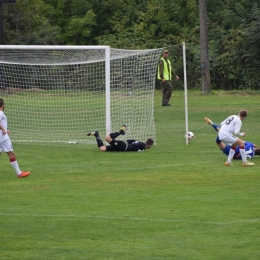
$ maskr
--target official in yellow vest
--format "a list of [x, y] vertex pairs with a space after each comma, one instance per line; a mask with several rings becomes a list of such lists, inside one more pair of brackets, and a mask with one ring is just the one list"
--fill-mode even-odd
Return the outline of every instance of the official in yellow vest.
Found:
[[162, 84], [162, 90], [163, 94], [162, 99], [162, 106], [171, 106], [169, 103], [169, 101], [171, 97], [173, 89], [171, 82], [173, 76], [174, 77], [178, 80], [179, 78], [176, 74], [172, 68], [170, 60], [168, 59], [169, 53], [169, 51], [168, 50], [164, 50], [162, 55], [164, 56], [160, 59], [158, 66], [157, 77], [158, 80], [161, 80]]

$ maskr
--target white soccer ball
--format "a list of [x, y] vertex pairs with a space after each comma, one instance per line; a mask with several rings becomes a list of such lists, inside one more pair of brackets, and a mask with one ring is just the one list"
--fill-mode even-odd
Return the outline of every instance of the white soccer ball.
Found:
[[[190, 132], [186, 133], [188, 134], [188, 140], [190, 140], [194, 139], [194, 135], [193, 132], [188, 131]], [[186, 139], [186, 134], [185, 137]]]

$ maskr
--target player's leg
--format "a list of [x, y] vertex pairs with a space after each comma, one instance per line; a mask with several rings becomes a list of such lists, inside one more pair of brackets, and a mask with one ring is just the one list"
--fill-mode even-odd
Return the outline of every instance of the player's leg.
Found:
[[239, 144], [240, 148], [240, 152], [242, 160], [242, 166], [253, 166], [254, 164], [254, 163], [247, 161], [245, 149], [245, 145], [244, 141], [239, 138], [237, 138], [234, 144], [234, 146], [238, 146]]
[[13, 151], [8, 151], [10, 152], [6, 152], [9, 157], [9, 160], [11, 165], [15, 171], [17, 175], [17, 176], [21, 174], [22, 171], [20, 170], [16, 159], [15, 154]]
[[[98, 131], [88, 132], [87, 136], [94, 136], [96, 139], [97, 145], [100, 151], [110, 151], [112, 150], [108, 148], [110, 147], [105, 146], [99, 135], [99, 133]], [[110, 144], [113, 145], [115, 141], [114, 137], [115, 138], [121, 134], [123, 134], [124, 136], [126, 127], [124, 124], [119, 131], [119, 132], [112, 133], [106, 136], [105, 140]]]
[[28, 176], [31, 173], [29, 172], [22, 172], [19, 167], [16, 158], [15, 154], [13, 150], [11, 140], [9, 139], [1, 143], [0, 148], [1, 151], [6, 152], [7, 156], [8, 155], [10, 163], [12, 167], [15, 171], [17, 175], [18, 178], [20, 178]]
[[209, 119], [210, 118], [206, 117], [204, 119], [206, 123], [207, 123], [213, 127], [217, 132], [220, 130], [220, 127]]
[[107, 147], [105, 146], [101, 146], [100, 145], [99, 150], [103, 152], [107, 151]]
[[236, 148], [236, 146], [232, 145], [230, 149], [228, 157], [226, 163], [225, 161], [225, 166], [232, 166], [233, 165], [232, 162], [231, 162], [234, 156]]
[[218, 136], [217, 135], [216, 142], [216, 143], [222, 151], [225, 150], [226, 146], [226, 144], [220, 140]]
[[108, 141], [109, 145], [113, 140], [113, 139], [110, 134], [105, 136], [107, 137], [105, 139], [107, 143]]
[[[90, 132], [86, 135], [89, 136], [94, 136], [96, 139], [97, 145], [99, 148], [103, 147], [105, 147], [102, 140], [101, 139], [99, 135], [99, 132], [97, 131], [92, 131], [94, 132]], [[103, 148], [99, 150], [102, 150], [103, 152], [103, 149]]]
[[236, 142], [238, 138], [234, 136], [230, 135], [232, 136], [219, 136], [219, 140], [220, 140], [226, 144], [226, 145], [230, 145], [231, 147], [229, 151], [228, 157], [226, 162], [225, 165], [225, 166], [229, 166], [234, 165], [231, 162], [235, 153], [236, 147], [239, 144], [236, 144]]
[[18, 164], [17, 160], [16, 159], [15, 153], [13, 151], [8, 151], [10, 152], [7, 152], [8, 157], [9, 156], [10, 163], [13, 168], [14, 169], [16, 173], [18, 178], [21, 178], [26, 177], [31, 173], [29, 172], [22, 172], [19, 167]]
[[[115, 132], [109, 134], [111, 138], [111, 139], [115, 139], [120, 135], [125, 135], [126, 125], [122, 125], [122, 126], [119, 131]], [[107, 138], [106, 136], [106, 140], [107, 142]], [[109, 136], [108, 139], [110, 139]]]

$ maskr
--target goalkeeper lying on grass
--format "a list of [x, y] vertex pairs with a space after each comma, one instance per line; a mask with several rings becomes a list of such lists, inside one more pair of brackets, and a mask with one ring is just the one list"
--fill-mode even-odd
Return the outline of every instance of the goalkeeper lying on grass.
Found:
[[143, 151], [147, 149], [151, 148], [154, 142], [153, 140], [149, 138], [145, 143], [135, 140], [131, 139], [127, 140], [127, 144], [126, 142], [120, 140], [116, 140], [116, 138], [120, 135], [125, 135], [125, 131], [126, 127], [124, 124], [118, 132], [111, 133], [107, 135], [105, 140], [110, 144], [106, 146], [104, 146], [103, 142], [100, 138], [98, 131], [91, 132], [86, 135], [91, 136], [95, 136], [97, 143], [98, 148], [99, 146], [100, 151]]
[[[251, 159], [255, 157], [255, 155], [260, 155], [260, 148], [257, 148], [257, 145], [250, 142], [245, 141], [245, 151], [247, 159]], [[230, 145], [227, 145], [223, 142], [217, 137], [216, 139], [216, 143], [220, 148], [220, 149], [224, 154], [228, 156], [229, 155], [229, 151], [231, 147]], [[220, 130], [220, 126], [219, 126], [210, 120], [209, 118], [205, 117], [204, 120], [210, 125], [218, 132]], [[240, 153], [240, 148], [241, 147], [237, 146], [233, 159], [242, 159]]]

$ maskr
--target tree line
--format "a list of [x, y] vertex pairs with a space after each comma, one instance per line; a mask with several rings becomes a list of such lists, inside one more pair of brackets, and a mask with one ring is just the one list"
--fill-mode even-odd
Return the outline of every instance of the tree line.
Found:
[[[4, 43], [11, 45], [109, 45], [114, 48], [129, 49], [149, 49], [161, 47], [165, 47], [169, 49], [172, 62], [178, 74], [183, 77], [182, 66], [183, 68], [181, 43], [185, 41], [186, 47], [188, 88], [201, 89], [200, 60], [200, 50], [199, 5], [198, 0], [175, 0], [169, 1], [159, 0], [46, 0], [16, 0], [15, 4], [2, 4], [4, 39]], [[211, 80], [211, 88], [227, 90], [240, 89], [260, 90], [260, 11], [259, 0], [209, 0], [207, 4], [207, 18], [209, 41], [209, 53]], [[177, 84], [177, 89], [183, 86]]]

